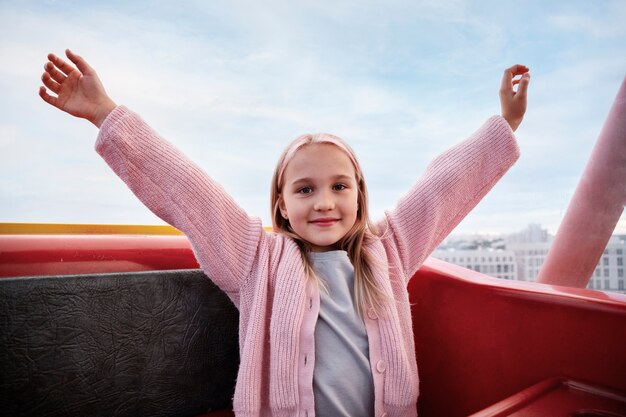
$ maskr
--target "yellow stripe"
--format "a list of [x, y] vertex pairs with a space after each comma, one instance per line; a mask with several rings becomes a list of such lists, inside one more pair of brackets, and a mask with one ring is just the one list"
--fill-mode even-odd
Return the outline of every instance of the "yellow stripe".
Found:
[[[130, 225], [108, 224], [65, 224], [43, 223], [0, 223], [0, 235], [53, 234], [118, 234], [141, 235], [184, 235], [180, 230], [168, 225]], [[266, 231], [271, 232], [272, 227], [263, 227]]]
[[0, 223], [0, 235], [17, 234], [126, 234], [149, 235], [182, 235], [183, 233], [171, 226], [167, 225], [123, 225], [101, 224], [62, 224], [40, 223]]

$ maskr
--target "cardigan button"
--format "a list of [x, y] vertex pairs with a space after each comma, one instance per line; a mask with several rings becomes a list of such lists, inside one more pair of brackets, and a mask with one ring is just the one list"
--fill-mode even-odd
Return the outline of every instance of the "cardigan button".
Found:
[[388, 417], [388, 415], [386, 412], [382, 414], [381, 415], [380, 417]]
[[386, 364], [384, 360], [379, 360], [376, 365], [376, 368], [379, 373], [384, 373], [386, 369]]
[[378, 316], [374, 308], [372, 307], [371, 306], [368, 310], [367, 314], [370, 319], [373, 320], [377, 320], [378, 318]]

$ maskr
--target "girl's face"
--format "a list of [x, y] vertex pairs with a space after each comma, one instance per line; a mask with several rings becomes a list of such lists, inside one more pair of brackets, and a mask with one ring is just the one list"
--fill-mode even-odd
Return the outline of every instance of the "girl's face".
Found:
[[284, 178], [279, 204], [281, 215], [288, 220], [294, 232], [311, 245], [312, 251], [319, 252], [334, 250], [338, 241], [345, 236], [356, 222], [358, 207], [358, 187], [354, 168], [348, 156], [336, 146], [329, 144], [311, 144], [299, 149], [285, 169]]

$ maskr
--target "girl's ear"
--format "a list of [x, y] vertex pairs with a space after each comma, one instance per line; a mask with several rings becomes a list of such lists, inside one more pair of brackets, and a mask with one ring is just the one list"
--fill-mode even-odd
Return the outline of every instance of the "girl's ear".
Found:
[[282, 197], [282, 195], [280, 195], [278, 199], [278, 203], [279, 209], [283, 218], [286, 220], [288, 220], [288, 214], [284, 200]]

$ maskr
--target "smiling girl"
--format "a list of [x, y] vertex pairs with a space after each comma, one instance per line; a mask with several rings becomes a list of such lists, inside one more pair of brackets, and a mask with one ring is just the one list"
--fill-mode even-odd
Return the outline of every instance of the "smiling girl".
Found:
[[265, 232], [259, 219], [248, 216], [216, 182], [155, 132], [137, 114], [122, 106], [117, 106], [106, 93], [95, 71], [80, 57], [67, 50], [66, 55], [75, 66], [50, 53], [39, 94], [48, 103], [72, 115], [85, 118], [100, 128], [95, 148], [115, 172], [150, 210], [188, 236], [202, 269], [227, 294], [240, 311], [239, 343], [241, 359], [233, 405], [236, 416], [415, 416], [419, 388], [407, 284], [424, 260], [493, 186], [520, 155], [513, 132], [524, 118], [529, 77], [528, 68], [519, 64], [505, 70], [500, 93], [502, 116], [493, 116], [468, 139], [436, 158], [409, 192], [375, 226], [368, 218], [367, 190], [359, 163], [350, 147], [339, 138], [327, 134], [303, 135], [290, 144], [280, 158], [270, 186], [274, 233]]

